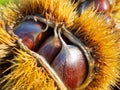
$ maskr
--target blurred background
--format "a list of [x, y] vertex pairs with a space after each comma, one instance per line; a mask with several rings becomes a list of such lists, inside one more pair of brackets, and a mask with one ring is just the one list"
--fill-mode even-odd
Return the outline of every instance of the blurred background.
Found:
[[4, 4], [5, 5], [7, 3], [15, 1], [13, 0], [0, 0], [0, 4]]

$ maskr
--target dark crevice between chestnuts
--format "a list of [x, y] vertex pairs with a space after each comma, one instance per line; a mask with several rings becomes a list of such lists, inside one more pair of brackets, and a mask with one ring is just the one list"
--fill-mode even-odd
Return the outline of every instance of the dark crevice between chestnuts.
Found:
[[[57, 80], [61, 79], [65, 85], [68, 89], [73, 90], [77, 88], [82, 89], [86, 88], [92, 80], [94, 76], [94, 71], [93, 73], [94, 65], [94, 60], [93, 60], [89, 49], [78, 39], [70, 32], [68, 31], [64, 25], [65, 24], [59, 23], [55, 23], [51, 21], [47, 21], [45, 18], [36, 16], [29, 16], [24, 19], [25, 21], [15, 28], [14, 33], [19, 36], [18, 37], [22, 39], [23, 44], [25, 44], [28, 48], [37, 53], [41, 56], [40, 57], [44, 58], [43, 63], [46, 65], [48, 69], [46, 70], [49, 72], [53, 72], [51, 68], [52, 66], [53, 70], [57, 73], [52, 73], [52, 76], [51, 76], [54, 80], [57, 76]], [[40, 60], [36, 61], [38, 64], [39, 67], [40, 63], [39, 65]], [[47, 62], [51, 66], [48, 66], [49, 65], [45, 63]], [[44, 59], [45, 60], [47, 61], [44, 62]], [[30, 20], [33, 19], [33, 21]], [[29, 18], [29, 22], [28, 20]], [[55, 78], [53, 78], [54, 76]], [[27, 40], [24, 40], [25, 39]]]

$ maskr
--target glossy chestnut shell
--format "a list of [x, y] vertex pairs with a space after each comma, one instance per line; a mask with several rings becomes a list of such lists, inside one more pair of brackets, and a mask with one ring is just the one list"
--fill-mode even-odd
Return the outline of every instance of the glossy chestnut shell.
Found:
[[37, 44], [42, 43], [40, 42], [44, 39], [41, 37], [44, 37], [43, 33], [39, 33], [42, 32], [44, 31], [42, 31], [45, 27], [43, 24], [34, 22], [32, 21], [27, 21], [22, 23], [16, 27], [15, 28], [14, 32], [18, 37], [22, 39], [22, 41], [29, 49], [34, 50], [34, 48], [35, 48]]
[[44, 58], [45, 56], [45, 59], [49, 62], [47, 63], [51, 63], [52, 60], [53, 62], [53, 60], [59, 52], [61, 48], [61, 44], [58, 38], [50, 37], [48, 37], [48, 38], [43, 44], [40, 48], [37, 53], [43, 56]]
[[96, 7], [98, 12], [107, 13], [110, 11], [110, 4], [108, 0], [94, 0], [95, 6]]

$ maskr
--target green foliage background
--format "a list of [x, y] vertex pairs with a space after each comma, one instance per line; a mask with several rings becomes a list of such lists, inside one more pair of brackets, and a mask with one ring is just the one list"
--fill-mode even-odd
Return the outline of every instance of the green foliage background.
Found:
[[15, 0], [0, 0], [0, 4], [4, 4], [4, 5], [10, 2], [13, 2]]

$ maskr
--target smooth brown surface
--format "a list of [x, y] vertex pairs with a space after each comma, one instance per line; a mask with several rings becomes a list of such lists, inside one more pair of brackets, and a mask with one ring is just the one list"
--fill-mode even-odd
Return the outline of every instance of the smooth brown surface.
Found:
[[110, 11], [110, 4], [108, 0], [93, 0], [93, 1], [95, 4], [96, 9], [98, 9], [98, 12], [107, 13]]
[[61, 48], [61, 44], [58, 38], [53, 37], [49, 37], [44, 43], [37, 53], [43, 56], [49, 63], [56, 57], [59, 52]]
[[[41, 40], [43, 35], [42, 34], [44, 33], [42, 33], [45, 27], [44, 26], [42, 23], [38, 23], [31, 21], [27, 21], [25, 22], [24, 22], [20, 24], [15, 28], [14, 32], [17, 36], [23, 40], [23, 42], [29, 49], [34, 50], [34, 47], [36, 47], [35, 44], [36, 46], [36, 41], [40, 42], [40, 40]], [[39, 38], [36, 37], [40, 36], [39, 37]]]
[[86, 74], [86, 66], [85, 59], [82, 53], [77, 47], [69, 45], [69, 46], [66, 47], [62, 47], [62, 49], [51, 65], [63, 81], [68, 88], [68, 89], [73, 90], [74, 90], [82, 83], [85, 78]]

